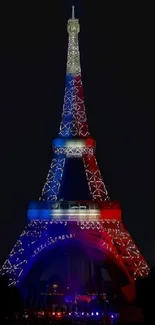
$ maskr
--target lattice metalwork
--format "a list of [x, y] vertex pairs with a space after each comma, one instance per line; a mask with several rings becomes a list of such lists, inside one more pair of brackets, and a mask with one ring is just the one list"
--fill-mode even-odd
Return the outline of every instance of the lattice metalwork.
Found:
[[68, 52], [67, 61], [67, 74], [78, 75], [82, 74], [81, 73], [80, 60], [80, 56], [78, 42], [78, 34], [80, 30], [79, 21], [73, 17], [71, 18], [73, 19], [69, 19], [67, 29], [69, 36]]
[[134, 278], [142, 277], [146, 276], [149, 272], [149, 268], [145, 260], [136, 246], [131, 236], [127, 230], [125, 228], [122, 222], [118, 222], [116, 223], [116, 227], [109, 227], [110, 223], [109, 221], [108, 229], [108, 233], [110, 237], [111, 237], [114, 244], [117, 248], [117, 250], [122, 257], [123, 260], [125, 265]]
[[110, 254], [114, 254], [117, 257], [121, 258], [125, 268], [126, 268], [131, 276], [135, 279], [139, 277], [143, 277], [147, 276], [149, 272], [149, 268], [145, 260], [136, 246], [132, 238], [121, 222], [114, 220], [108, 220], [108, 219], [101, 222], [88, 222], [84, 221], [79, 223], [80, 229], [90, 231], [91, 235], [93, 234], [92, 230], [98, 230], [98, 235], [100, 239], [100, 245], [104, 246], [108, 250]]
[[74, 77], [66, 75], [66, 86], [65, 90], [64, 103], [62, 116], [59, 135], [65, 137], [75, 137], [73, 136], [85, 137], [89, 135], [87, 120], [85, 109], [83, 93], [82, 81], [80, 76], [74, 78]]
[[19, 240], [16, 243], [14, 247], [10, 253], [8, 258], [5, 262], [0, 272], [1, 275], [6, 274], [9, 276], [9, 285], [20, 285], [25, 278], [36, 261], [37, 256], [45, 249], [47, 250], [52, 245], [57, 244], [61, 240], [67, 240], [75, 237], [74, 233], [69, 233], [65, 223], [63, 225], [59, 222], [59, 230], [56, 235], [54, 229], [58, 225], [53, 223], [40, 222], [32, 222], [28, 224], [20, 236]]
[[[117, 249], [114, 244], [109, 235], [103, 227], [104, 223], [105, 222], [101, 223], [100, 224], [100, 229], [98, 224], [96, 224], [96, 229], [91, 230], [91, 224], [89, 228], [87, 223], [86, 227], [83, 227], [85, 225], [82, 225], [84, 235], [81, 234], [80, 237], [80, 241], [84, 240], [85, 242], [89, 242], [91, 247], [95, 248], [100, 251], [104, 252], [104, 257], [105, 255], [115, 263], [122, 269], [123, 269], [124, 273], [130, 278], [130, 276], [127, 269], [124, 264], [121, 256], [118, 252]], [[114, 223], [115, 223], [115, 221], [111, 221]]]
[[68, 22], [68, 28], [69, 38], [68, 49], [67, 64], [66, 85], [65, 90], [64, 103], [62, 117], [59, 134], [64, 137], [77, 136], [81, 137], [85, 137], [89, 135], [88, 127], [85, 109], [83, 91], [82, 83], [81, 78], [81, 74], [80, 57], [78, 41], [78, 35], [80, 28], [78, 20], [73, 16]]
[[16, 284], [20, 285], [36, 262], [36, 260], [43, 251], [48, 249], [52, 249], [53, 245], [58, 243], [58, 241], [72, 239], [74, 238], [84, 245], [89, 243], [93, 247], [103, 252], [122, 268], [126, 274], [136, 279], [140, 276], [145, 276], [148, 274], [149, 270], [148, 266], [137, 248], [128, 232], [125, 229], [122, 223], [115, 220], [106, 220], [100, 223], [95, 223], [96, 228], [91, 222], [81, 222], [75, 226], [71, 226], [70, 223], [52, 222], [53, 223], [40, 221], [35, 222], [30, 222], [24, 230], [5, 262], [0, 272], [1, 275], [8, 273], [10, 285]]
[[89, 189], [93, 199], [94, 200], [102, 202], [103, 201], [108, 201], [109, 199], [107, 191], [104, 183], [99, 169], [97, 163], [96, 159], [94, 155], [90, 156], [91, 155], [84, 155], [84, 159], [83, 157], [85, 169], [88, 183]]
[[86, 147], [81, 147], [83, 148], [78, 147], [74, 148], [75, 147], [61, 147], [57, 148], [54, 148], [54, 153], [57, 154], [63, 154], [67, 156], [68, 157], [82, 157], [84, 154], [93, 155], [94, 151], [95, 150], [91, 147], [92, 148]]
[[63, 155], [59, 155], [59, 156], [52, 159], [52, 161], [46, 181], [41, 194], [40, 200], [51, 201], [56, 201], [58, 196], [59, 191], [62, 177], [65, 164], [65, 159]]

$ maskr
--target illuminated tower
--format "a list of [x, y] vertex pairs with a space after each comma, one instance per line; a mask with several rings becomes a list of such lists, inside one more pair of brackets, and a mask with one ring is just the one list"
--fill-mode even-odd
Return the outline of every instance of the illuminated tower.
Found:
[[[114, 271], [115, 268], [120, 271], [121, 276], [119, 279], [124, 295], [131, 301], [134, 296], [134, 280], [140, 276], [147, 276], [149, 269], [147, 264], [127, 231], [122, 223], [121, 208], [117, 202], [112, 202], [109, 197], [95, 158], [95, 140], [90, 136], [85, 109], [81, 76], [80, 58], [78, 42], [78, 34], [80, 29], [79, 22], [74, 15], [74, 8], [73, 6], [72, 17], [68, 22], [68, 31], [69, 37], [66, 80], [64, 102], [60, 126], [59, 134], [57, 138], [53, 140], [53, 158], [45, 184], [38, 202], [31, 202], [28, 211], [28, 222], [25, 228], [1, 269], [1, 274], [7, 273], [9, 276], [10, 285], [16, 284], [21, 288], [37, 262], [44, 259], [51, 250], [58, 245], [72, 244], [74, 242], [78, 242], [88, 254], [95, 259], [95, 254], [99, 254], [101, 260], [103, 259], [108, 266], [110, 271], [113, 276], [119, 273]], [[121, 281], [123, 277], [127, 280], [125, 282]], [[44, 266], [44, 262], [40, 265]]]

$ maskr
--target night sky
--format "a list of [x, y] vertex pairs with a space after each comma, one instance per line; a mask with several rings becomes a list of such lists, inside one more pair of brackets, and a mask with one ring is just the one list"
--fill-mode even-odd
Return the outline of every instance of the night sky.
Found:
[[[98, 162], [111, 199], [119, 200], [123, 210], [123, 221], [140, 249], [151, 265], [155, 265], [155, 223], [154, 200], [155, 163], [154, 146], [154, 122], [155, 118], [154, 97], [153, 48], [154, 44], [153, 23], [153, 9], [150, 4], [143, 6], [142, 2], [115, 3], [111, 2], [108, 7], [103, 4], [103, 9], [98, 5], [99, 1], [78, 1], [76, 5], [76, 15], [80, 20], [81, 27], [80, 40], [81, 61], [85, 100], [89, 126], [91, 134], [97, 141], [96, 155]], [[0, 49], [0, 77], [1, 83], [0, 108], [0, 141], [1, 145], [0, 166], [1, 197], [0, 256], [0, 262], [4, 260], [26, 224], [26, 213], [29, 201], [38, 199], [52, 158], [52, 150], [51, 141], [56, 136], [59, 129], [63, 101], [67, 46], [67, 37], [66, 26], [67, 20], [71, 15], [71, 1], [60, 1], [51, 1], [55, 6], [51, 7], [42, 3], [33, 7], [26, 3], [19, 6], [7, 4], [5, 8], [1, 8]]]

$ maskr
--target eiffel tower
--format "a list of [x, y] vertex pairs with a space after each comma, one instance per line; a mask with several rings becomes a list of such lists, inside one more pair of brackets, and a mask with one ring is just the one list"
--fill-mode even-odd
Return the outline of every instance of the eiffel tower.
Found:
[[38, 201], [30, 203], [27, 215], [28, 219], [27, 224], [3, 265], [0, 271], [1, 275], [6, 274], [9, 276], [9, 285], [16, 285], [20, 288], [28, 277], [31, 270], [38, 261], [46, 257], [47, 252], [52, 250], [60, 245], [71, 244], [76, 241], [80, 243], [90, 256], [94, 254], [94, 258], [97, 251], [100, 252], [101, 259], [106, 260], [107, 265], [112, 265], [111, 269], [117, 268], [126, 280], [125, 285], [120, 284], [124, 295], [130, 301], [134, 299], [135, 291], [135, 279], [139, 277], [146, 277], [149, 271], [149, 267], [122, 222], [121, 208], [118, 202], [112, 202], [109, 197], [95, 157], [95, 140], [90, 136], [85, 109], [81, 75], [80, 58], [78, 40], [78, 35], [80, 30], [79, 21], [75, 18], [74, 11], [74, 7], [72, 7], [72, 18], [68, 20], [67, 30], [69, 35], [66, 78], [64, 101], [63, 109], [58, 137], [53, 140], [53, 157], [47, 178], [40, 197]]

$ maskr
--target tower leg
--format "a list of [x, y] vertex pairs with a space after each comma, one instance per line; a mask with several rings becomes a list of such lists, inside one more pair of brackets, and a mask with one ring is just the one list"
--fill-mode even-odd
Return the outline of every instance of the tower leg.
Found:
[[89, 188], [90, 192], [92, 196], [92, 199], [100, 202], [109, 200], [108, 194], [104, 183], [99, 169], [98, 166], [96, 159], [94, 155], [84, 155], [83, 159], [84, 163], [85, 170]]
[[9, 285], [16, 285], [20, 287], [30, 270], [36, 262], [38, 258], [40, 253], [44, 250], [51, 249], [51, 245], [55, 246], [58, 242], [58, 241], [71, 239], [75, 235], [70, 233], [68, 227], [63, 224], [53, 224], [45, 222], [36, 222], [30, 222], [26, 227], [20, 236], [18, 240], [10, 253], [8, 258], [5, 262], [0, 272], [0, 275], [7, 274], [9, 278]]
[[136, 246], [132, 238], [129, 233], [125, 228], [122, 222], [118, 222], [114, 224], [115, 223], [109, 222], [109, 225], [106, 221], [104, 224], [104, 229], [107, 230], [109, 235], [113, 242], [115, 247], [116, 247], [118, 253], [121, 257], [125, 266], [128, 270], [129, 274], [131, 275], [134, 280], [138, 277], [146, 276], [149, 272], [149, 268], [145, 260]]

